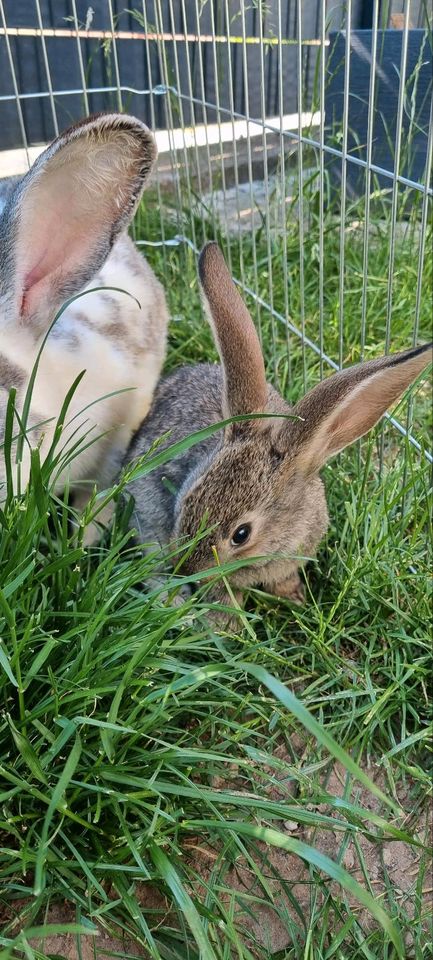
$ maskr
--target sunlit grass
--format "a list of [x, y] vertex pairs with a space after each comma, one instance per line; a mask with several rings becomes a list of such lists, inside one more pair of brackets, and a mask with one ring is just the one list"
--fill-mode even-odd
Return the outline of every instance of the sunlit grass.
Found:
[[[145, 589], [161, 558], [139, 556], [128, 533], [127, 470], [115, 490], [116, 522], [99, 547], [86, 552], [72, 508], [52, 494], [53, 463], [42, 465], [35, 454], [29, 490], [2, 506], [0, 558], [0, 686], [2, 709], [0, 716], [0, 909], [3, 913], [0, 958], [49, 956], [34, 944], [54, 902], [69, 904], [63, 927], [78, 936], [93, 927], [139, 945], [146, 957], [169, 959], [270, 956], [269, 917], [286, 933], [280, 960], [378, 958], [429, 956], [428, 910], [421, 891], [428, 886], [429, 854], [422, 841], [422, 814], [430, 787], [431, 713], [427, 693], [431, 664], [429, 629], [431, 613], [431, 487], [428, 461], [395, 431], [386, 428], [383, 470], [379, 470], [380, 431], [324, 470], [332, 523], [316, 561], [307, 568], [307, 603], [302, 610], [255, 589], [246, 600], [247, 628], [237, 636], [215, 634], [207, 625], [205, 587], [181, 607], [171, 605], [160, 588]], [[211, 335], [201, 311], [194, 256], [186, 245], [145, 251], [168, 291], [173, 318], [167, 366], [216, 357]], [[288, 360], [285, 330], [261, 308], [260, 322], [270, 377], [275, 364], [281, 389], [293, 400], [302, 392], [302, 349], [293, 337]], [[376, 887], [365, 849], [383, 840], [404, 841], [417, 857], [412, 912], [398, 890], [388, 864], [382, 861], [385, 886]], [[404, 247], [397, 247], [392, 347], [410, 346], [416, 263]], [[346, 250], [344, 354], [346, 363], [358, 360], [362, 244], [352, 239]], [[385, 335], [387, 241], [379, 232], [370, 284], [366, 353], [381, 344]], [[326, 245], [325, 350], [335, 359], [339, 348], [338, 234], [329, 220]], [[309, 266], [304, 304], [307, 335], [318, 339], [317, 221], [313, 221], [303, 254]], [[291, 318], [299, 322], [299, 252], [294, 221], [287, 233]], [[273, 240], [273, 308], [284, 312], [281, 240]], [[424, 382], [414, 391], [415, 433], [425, 439], [429, 392]], [[262, 298], [268, 302], [267, 251], [264, 233], [256, 237]], [[365, 872], [362, 893], [344, 859], [349, 844], [355, 845]], [[138, 229], [143, 237], [160, 236], [159, 222], [148, 201]], [[246, 282], [253, 284], [251, 237], [242, 246]], [[340, 800], [332, 781], [334, 759], [344, 774]], [[308, 355], [308, 383], [319, 376], [319, 360]], [[423, 305], [419, 337], [428, 337], [429, 310]], [[283, 852], [294, 871], [295, 886], [281, 870]], [[239, 248], [232, 240], [233, 271], [239, 276]], [[149, 469], [157, 450], [134, 469]], [[96, 935], [95, 958], [105, 946]], [[168, 219], [166, 237], [177, 232]], [[405, 422], [405, 404], [396, 413]]]

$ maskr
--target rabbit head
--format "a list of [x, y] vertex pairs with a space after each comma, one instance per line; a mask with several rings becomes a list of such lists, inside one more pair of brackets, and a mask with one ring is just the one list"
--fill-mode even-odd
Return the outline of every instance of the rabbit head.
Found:
[[192, 573], [214, 566], [216, 553], [220, 564], [240, 559], [258, 558], [254, 563], [238, 569], [228, 578], [234, 587], [262, 584], [271, 592], [300, 601], [302, 590], [297, 570], [299, 554], [311, 557], [327, 528], [328, 518], [324, 491], [319, 472], [328, 459], [369, 431], [432, 359], [431, 344], [360, 364], [325, 379], [291, 409], [266, 380], [262, 352], [254, 325], [231, 278], [219, 248], [210, 243], [202, 252], [199, 265], [205, 304], [221, 359], [223, 375], [223, 412], [225, 418], [255, 414], [270, 414], [275, 416], [237, 422], [226, 427], [223, 442], [214, 454], [187, 477], [179, 492], [176, 503], [175, 537], [193, 538], [200, 529], [210, 529], [187, 558], [184, 569]]

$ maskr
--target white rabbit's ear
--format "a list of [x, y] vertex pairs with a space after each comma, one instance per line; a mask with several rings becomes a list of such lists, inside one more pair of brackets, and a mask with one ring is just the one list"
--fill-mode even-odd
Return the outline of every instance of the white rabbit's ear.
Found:
[[293, 454], [302, 472], [308, 474], [319, 470], [328, 459], [365, 434], [374, 426], [389, 407], [395, 403], [404, 391], [417, 377], [432, 359], [432, 343], [421, 347], [360, 364], [329, 377], [307, 394], [296, 406], [293, 412], [303, 419], [282, 428], [282, 432], [286, 430], [285, 442]]
[[129, 223], [156, 158], [156, 146], [151, 133], [141, 121], [125, 115], [109, 114], [92, 117], [77, 124], [57, 138], [38, 159], [11, 197], [0, 226], [6, 246], [7, 296], [10, 315], [23, 322], [34, 324], [36, 330], [47, 326], [65, 299], [83, 288], [103, 264], [119, 231]]
[[225, 263], [223, 255], [216, 243], [209, 243], [202, 250], [199, 260], [199, 271], [205, 303], [222, 363], [224, 378], [224, 415], [228, 417], [265, 411], [268, 393], [262, 352], [259, 339], [251, 317], [237, 290]]

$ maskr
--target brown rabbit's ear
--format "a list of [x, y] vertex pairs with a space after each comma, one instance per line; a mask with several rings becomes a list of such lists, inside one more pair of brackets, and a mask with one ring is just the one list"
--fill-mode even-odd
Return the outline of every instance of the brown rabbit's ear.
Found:
[[228, 417], [264, 411], [267, 401], [267, 388], [264, 364], [260, 343], [253, 321], [235, 286], [220, 250], [216, 243], [209, 243], [202, 250], [199, 260], [199, 273], [210, 321], [221, 360], [224, 374], [224, 415]]
[[394, 404], [407, 387], [412, 383], [432, 359], [432, 343], [421, 347], [363, 363], [336, 374], [320, 383], [297, 404], [293, 412], [303, 419], [283, 428], [287, 433], [287, 443], [295, 453], [297, 463], [306, 474], [319, 470], [328, 459], [369, 431], [378, 421], [388, 407]]
[[156, 158], [156, 146], [151, 133], [140, 120], [122, 114], [105, 114], [88, 118], [63, 133], [43, 152], [16, 190], [5, 213], [2, 228], [7, 234], [7, 262], [10, 293], [15, 315], [19, 320], [32, 322], [36, 327], [47, 326], [65, 299], [82, 289], [92, 278], [103, 264], [118, 233], [129, 223]]

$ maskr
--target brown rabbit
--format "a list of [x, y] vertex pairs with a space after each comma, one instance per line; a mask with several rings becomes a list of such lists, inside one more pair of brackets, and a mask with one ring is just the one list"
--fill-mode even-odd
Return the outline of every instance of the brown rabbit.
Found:
[[[28, 425], [32, 444], [41, 443], [42, 456], [52, 443], [54, 429], [65, 395], [79, 373], [86, 370], [72, 401], [61, 443], [89, 434], [81, 452], [72, 459], [67, 474], [83, 505], [94, 482], [104, 486], [111, 482], [132, 435], [147, 413], [164, 358], [168, 315], [163, 289], [126, 232], [155, 163], [157, 152], [153, 135], [139, 119], [119, 114], [91, 116], [62, 133], [42, 154], [13, 191], [0, 218], [0, 502], [4, 497], [5, 464], [1, 447], [8, 394], [12, 386], [17, 389], [17, 413], [21, 413], [31, 372], [43, 339], [62, 304], [72, 295], [103, 286], [117, 289], [96, 290], [70, 303], [55, 323], [43, 350], [34, 386]], [[23, 485], [27, 483], [30, 452], [25, 444], [20, 473]], [[58, 477], [58, 486], [65, 484], [66, 470]]]
[[[215, 549], [220, 563], [257, 556], [257, 561], [234, 572], [228, 577], [237, 602], [240, 598], [239, 588], [260, 584], [273, 594], [301, 603], [304, 597], [297, 556], [313, 556], [327, 528], [328, 518], [324, 488], [318, 472], [328, 459], [369, 431], [431, 360], [432, 344], [359, 364], [321, 382], [292, 409], [266, 380], [262, 352], [253, 322], [231, 278], [219, 248], [211, 242], [201, 252], [199, 267], [205, 302], [222, 363], [221, 367], [205, 364], [181, 368], [159, 383], [149, 416], [136, 435], [127, 454], [128, 461], [145, 453], [156, 439], [171, 431], [163, 445], [171, 444], [208, 425], [235, 416], [255, 413], [294, 414], [300, 419], [265, 418], [233, 423], [150, 474], [131, 483], [136, 507], [136, 520], [140, 543], [166, 545], [180, 538], [192, 539], [203, 526], [215, 529], [199, 541], [181, 568], [191, 575], [215, 566]], [[231, 603], [221, 580], [212, 588], [214, 600]]]

